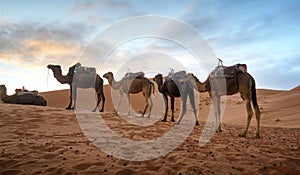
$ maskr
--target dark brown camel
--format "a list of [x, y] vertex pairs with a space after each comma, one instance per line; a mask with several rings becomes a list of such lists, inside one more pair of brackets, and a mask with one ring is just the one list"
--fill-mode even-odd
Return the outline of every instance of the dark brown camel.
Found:
[[153, 79], [158, 85], [158, 89], [160, 93], [162, 93], [165, 104], [165, 113], [164, 118], [162, 121], [162, 122], [166, 122], [167, 121], [168, 103], [168, 96], [170, 97], [171, 101], [171, 106], [172, 114], [171, 121], [174, 122], [175, 122], [174, 117], [174, 102], [175, 98], [177, 98], [181, 97], [182, 99], [182, 109], [181, 114], [179, 118], [178, 123], [179, 124], [183, 116], [186, 112], [186, 106], [187, 96], [189, 96], [190, 101], [195, 117], [196, 121], [196, 125], [200, 125], [199, 124], [197, 117], [196, 109], [195, 104], [194, 93], [193, 89], [188, 86], [186, 87], [185, 91], [180, 91], [177, 86], [175, 82], [172, 80], [167, 81], [163, 82], [163, 78], [161, 74], [157, 74]]
[[[130, 98], [129, 94], [136, 94], [140, 92], [142, 92], [145, 97], [145, 107], [142, 116], [144, 116], [148, 107], [149, 107], [149, 100], [150, 102], [150, 108], [149, 112], [148, 117], [150, 117], [153, 104], [152, 101], [151, 95], [154, 94], [154, 84], [148, 79], [144, 77], [142, 77], [132, 78], [128, 80], [124, 78], [117, 82], [115, 80], [112, 72], [107, 73], [102, 76], [107, 79], [111, 87], [116, 90], [119, 90], [120, 96], [118, 106], [116, 110], [117, 111], [119, 109], [123, 95], [125, 92], [129, 101], [128, 114], [129, 116], [130, 114]], [[127, 86], [131, 85], [130, 86], [130, 87]]]
[[7, 96], [7, 90], [5, 86], [6, 85], [0, 85], [0, 95], [1, 99], [4, 103], [19, 104], [32, 105], [45, 106], [47, 105], [47, 101], [41, 96], [32, 92], [15, 93], [15, 94], [9, 96], [8, 94]]
[[[69, 71], [67, 75], [62, 75], [62, 70], [60, 65], [48, 65], [47, 68], [51, 69], [53, 72], [54, 76], [57, 80], [59, 82], [62, 84], [69, 84], [70, 86], [70, 101], [68, 107], [65, 109], [74, 109], [76, 106], [76, 95], [77, 87], [82, 88], [95, 88], [95, 92], [97, 93], [97, 103], [94, 109], [93, 108], [93, 112], [95, 112], [102, 98], [102, 107], [100, 111], [101, 112], [105, 111], [104, 110], [105, 98], [103, 91], [103, 79], [97, 74], [94, 81], [90, 81], [90, 74], [89, 76], [81, 75], [76, 75], [76, 80], [78, 77], [81, 81], [75, 81], [80, 83], [73, 83], [74, 71], [76, 67], [76, 66], [80, 66], [80, 63], [78, 63], [69, 68]], [[73, 97], [74, 95], [74, 105], [75, 106], [71, 107], [72, 105]]]
[[[204, 83], [200, 82], [197, 77], [192, 74], [187, 74], [183, 81], [185, 81], [195, 89], [200, 92], [208, 92], [212, 100], [214, 111], [216, 118], [216, 120], [220, 122], [220, 97], [224, 95], [231, 95], [235, 94], [239, 92], [242, 98], [246, 103], [246, 107], [248, 115], [246, 126], [244, 132], [238, 136], [242, 137], [246, 137], [251, 119], [253, 115], [253, 111], [251, 105], [251, 101], [255, 112], [257, 123], [257, 127], [256, 138], [260, 138], [260, 110], [257, 101], [255, 82], [254, 78], [248, 73], [239, 69], [234, 77], [225, 77], [225, 81], [221, 82], [221, 79], [208, 77]], [[220, 90], [220, 84], [223, 84], [226, 83], [226, 92]], [[221, 125], [220, 123], [217, 132], [221, 132]]]

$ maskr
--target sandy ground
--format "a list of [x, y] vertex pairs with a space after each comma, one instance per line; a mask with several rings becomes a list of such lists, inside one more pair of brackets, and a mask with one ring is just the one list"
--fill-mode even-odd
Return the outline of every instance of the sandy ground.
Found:
[[[0, 174], [300, 174], [300, 86], [288, 91], [281, 91], [261, 89], [257, 91], [260, 108], [262, 112], [261, 119], [261, 139], [255, 139], [256, 123], [254, 116], [246, 139], [236, 136], [243, 131], [246, 120], [246, 114], [245, 105], [237, 94], [226, 99], [225, 109], [222, 126], [223, 132], [214, 135], [212, 139], [205, 146], [199, 147], [199, 139], [210, 109], [210, 101], [207, 94], [201, 94], [198, 117], [201, 122], [199, 126], [195, 126], [192, 131], [183, 142], [173, 151], [161, 157], [145, 161], [132, 161], [120, 159], [105, 153], [90, 142], [81, 129], [74, 112], [65, 110], [69, 99], [67, 90], [47, 92], [42, 94], [48, 101], [48, 107], [29, 106], [6, 104], [0, 103], [0, 126], [1, 130], [0, 143]], [[154, 113], [151, 119], [156, 116], [159, 120], [148, 126], [140, 126], [128, 123], [113, 112], [113, 105], [110, 88], [106, 85], [105, 90], [106, 99], [105, 112], [100, 114], [107, 125], [118, 135], [131, 140], [150, 140], [160, 137], [172, 129], [175, 124], [169, 121], [165, 123], [158, 121], [162, 118], [164, 107], [159, 100], [161, 96], [158, 92], [155, 96], [156, 100], [154, 104], [158, 113]], [[133, 111], [140, 113], [144, 105], [143, 95], [132, 95], [131, 99]], [[180, 111], [180, 100], [176, 100], [175, 111], [176, 120]], [[127, 154], [134, 154], [134, 150], [129, 150]], [[141, 119], [147, 121], [147, 118]]]

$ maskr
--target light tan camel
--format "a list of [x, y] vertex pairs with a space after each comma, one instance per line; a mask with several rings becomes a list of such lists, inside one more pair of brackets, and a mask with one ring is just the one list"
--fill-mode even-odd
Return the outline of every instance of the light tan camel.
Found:
[[41, 96], [32, 92], [16, 93], [12, 95], [7, 95], [7, 90], [5, 86], [6, 85], [0, 85], [0, 96], [1, 100], [5, 103], [18, 104], [32, 105], [45, 106], [47, 105], [47, 101]]
[[[253, 115], [253, 111], [251, 105], [251, 101], [255, 112], [257, 123], [257, 127], [256, 138], [260, 138], [260, 110], [257, 101], [255, 82], [254, 78], [248, 73], [244, 71], [237, 70], [234, 77], [225, 77], [225, 81], [221, 82], [221, 79], [208, 77], [204, 83], [200, 82], [197, 77], [190, 73], [186, 75], [182, 81], [186, 81], [189, 85], [195, 89], [200, 92], [208, 92], [212, 100], [213, 105], [214, 109], [214, 113], [216, 117], [216, 120], [220, 122], [220, 97], [224, 95], [231, 95], [235, 94], [239, 92], [242, 98], [246, 103], [246, 107], [248, 115], [246, 126], [244, 132], [238, 136], [242, 137], [246, 137], [251, 119]], [[222, 91], [219, 84], [226, 83], [226, 92]], [[217, 132], [221, 132], [221, 128], [220, 123]]]
[[144, 77], [138, 77], [129, 79], [124, 79], [124, 78], [117, 82], [115, 80], [112, 72], [107, 73], [102, 76], [107, 79], [111, 87], [116, 90], [119, 90], [120, 96], [118, 105], [116, 111], [119, 109], [124, 92], [127, 96], [129, 102], [128, 107], [128, 115], [130, 115], [130, 94], [136, 94], [140, 92], [142, 92], [145, 97], [145, 107], [142, 116], [144, 116], [149, 106], [149, 100], [150, 102], [150, 110], [148, 116], [149, 117], [150, 117], [153, 104], [152, 101], [151, 95], [154, 94], [154, 84], [148, 79]]
[[[57, 80], [59, 82], [62, 84], [69, 84], [70, 86], [70, 101], [68, 106], [66, 109], [74, 109], [75, 106], [76, 108], [76, 97], [77, 87], [82, 88], [95, 88], [95, 92], [97, 93], [97, 103], [94, 109], [93, 108], [93, 112], [95, 112], [102, 98], [102, 107], [100, 111], [101, 112], [105, 111], [104, 110], [105, 98], [103, 91], [103, 80], [97, 73], [96, 77], [92, 77], [92, 78], [96, 78], [95, 79], [91, 81], [91, 76], [91, 75], [78, 74], [78, 76], [76, 73], [76, 77], [73, 79], [74, 75], [74, 71], [76, 67], [80, 66], [80, 63], [78, 63], [70, 67], [67, 75], [62, 75], [62, 70], [60, 65], [48, 65], [47, 68], [51, 69], [53, 72], [54, 76]], [[73, 97], [74, 99], [74, 106], [71, 108]], [[75, 82], [72, 81], [75, 80]]]

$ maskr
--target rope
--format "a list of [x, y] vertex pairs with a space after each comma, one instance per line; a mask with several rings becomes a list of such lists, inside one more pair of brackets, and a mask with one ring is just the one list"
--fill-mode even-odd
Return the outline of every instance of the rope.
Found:
[[48, 88], [48, 84], [49, 74], [49, 70], [48, 68], [47, 79], [47, 90], [50, 90]]

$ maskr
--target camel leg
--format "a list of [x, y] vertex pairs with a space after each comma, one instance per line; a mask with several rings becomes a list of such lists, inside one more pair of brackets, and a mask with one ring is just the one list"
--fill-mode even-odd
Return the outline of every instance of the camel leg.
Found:
[[181, 94], [182, 96], [182, 104], [180, 116], [178, 121], [177, 124], [181, 124], [180, 123], [183, 117], [186, 112], [186, 108], [187, 94]]
[[145, 114], [147, 109], [149, 106], [149, 99], [147, 98], [149, 98], [147, 94], [145, 97], [145, 106], [142, 116], [143, 118]]
[[196, 122], [195, 125], [199, 125], [198, 118], [197, 117], [197, 113], [196, 109], [195, 104], [194, 92], [193, 89], [190, 89], [191, 93], [189, 93], [189, 99], [191, 104], [191, 108], [192, 107]]
[[97, 92], [97, 103], [95, 107], [92, 111], [93, 112], [95, 112], [98, 107], [99, 104], [101, 100], [101, 97], [99, 92]]
[[168, 98], [166, 94], [163, 94], [163, 98], [165, 103], [165, 112], [164, 119], [160, 121], [165, 122], [167, 121], [168, 104]]
[[105, 111], [104, 110], [105, 98], [103, 91], [100, 93], [100, 94], [102, 101], [102, 107], [100, 111], [101, 112]]
[[172, 113], [171, 122], [175, 122], [174, 117], [174, 97], [171, 97], [171, 109]]
[[221, 128], [220, 115], [220, 96], [219, 96], [215, 94], [213, 94], [212, 97], [213, 105], [214, 113], [216, 121], [215, 124], [217, 128], [216, 132], [219, 133], [217, 132], [222, 132]]
[[260, 113], [259, 106], [258, 105], [254, 107], [255, 111], [256, 118], [257, 122], [257, 127], [256, 138], [260, 138]]
[[128, 116], [132, 115], [131, 114], [130, 105], [131, 107], [130, 100], [130, 93], [127, 93], [128, 105]]
[[116, 111], [116, 114], [119, 110], [119, 108], [121, 104], [122, 96], [123, 98], [123, 93], [121, 92], [119, 92], [120, 96], [118, 104]]
[[70, 99], [68, 107], [65, 109], [70, 110], [71, 109], [72, 101], [72, 94], [73, 96], [72, 91], [72, 85], [70, 85]]
[[151, 93], [149, 97], [150, 104], [150, 108], [148, 116], [148, 119], [150, 117], [153, 105], [152, 98], [151, 97]]
[[77, 103], [76, 105], [77, 99], [77, 87], [75, 84], [72, 91], [73, 96], [74, 104], [73, 108], [70, 109], [76, 109], [76, 107]]
[[246, 107], [248, 115], [247, 122], [245, 129], [243, 133], [244, 134], [239, 134], [240, 137], [246, 137], [248, 131], [249, 125], [251, 121], [252, 115], [253, 117], [253, 112], [251, 106], [250, 99], [248, 98], [244, 100], [246, 101]]

